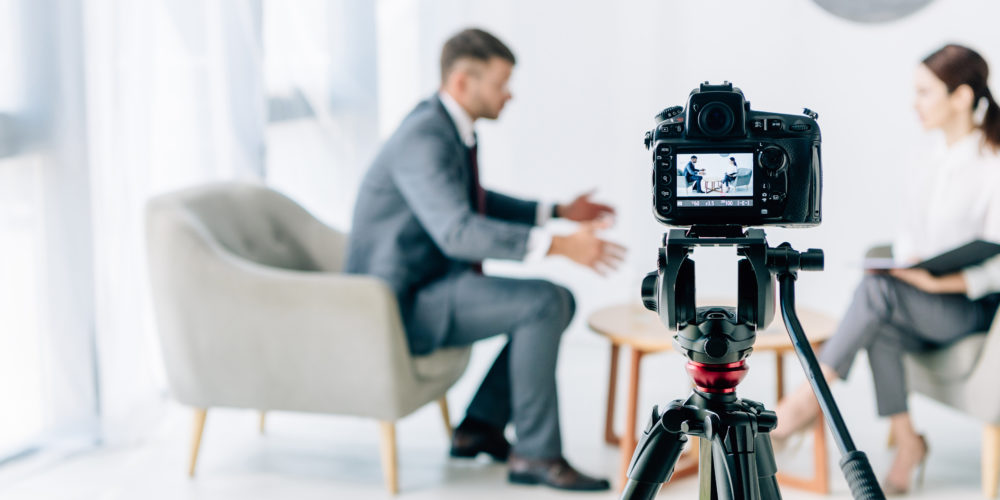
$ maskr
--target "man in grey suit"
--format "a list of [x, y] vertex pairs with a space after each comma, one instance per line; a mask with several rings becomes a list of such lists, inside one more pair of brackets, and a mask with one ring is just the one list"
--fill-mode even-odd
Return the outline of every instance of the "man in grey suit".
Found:
[[[453, 438], [451, 456], [472, 458], [482, 452], [509, 464], [509, 481], [575, 490], [604, 490], [609, 482], [577, 472], [562, 456], [555, 373], [560, 337], [575, 312], [574, 298], [568, 289], [545, 281], [484, 276], [480, 263], [485, 259], [524, 260], [558, 254], [601, 272], [617, 266], [625, 249], [596, 236], [600, 221], [613, 214], [612, 207], [591, 202], [587, 193], [562, 206], [518, 199], [480, 187], [474, 120], [496, 119], [511, 95], [507, 85], [516, 59], [503, 43], [485, 31], [468, 29], [449, 39], [441, 52], [441, 91], [416, 106], [384, 145], [363, 180], [356, 205], [348, 255], [347, 271], [380, 276], [395, 290], [412, 352], [423, 355], [443, 346], [461, 346], [505, 332], [509, 339], [481, 384]], [[551, 235], [539, 226], [553, 216], [581, 222], [581, 229], [570, 235]], [[512, 421], [517, 439], [512, 450], [504, 435], [504, 428]]]

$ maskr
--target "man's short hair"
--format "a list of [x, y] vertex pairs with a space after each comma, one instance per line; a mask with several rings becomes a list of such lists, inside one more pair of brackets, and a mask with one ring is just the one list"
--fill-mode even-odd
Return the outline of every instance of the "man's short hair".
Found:
[[457, 61], [468, 58], [486, 62], [492, 57], [498, 57], [515, 65], [515, 57], [509, 48], [495, 36], [481, 29], [471, 28], [462, 31], [448, 39], [443, 47], [441, 55], [441, 77], [443, 83], [453, 69]]
[[698, 156], [693, 155], [689, 158], [693, 160], [698, 158], [696, 157]]

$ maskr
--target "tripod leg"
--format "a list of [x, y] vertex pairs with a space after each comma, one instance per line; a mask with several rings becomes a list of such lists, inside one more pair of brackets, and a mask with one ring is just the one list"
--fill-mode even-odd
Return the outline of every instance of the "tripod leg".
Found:
[[[651, 500], [655, 497], [663, 483], [669, 480], [687, 439], [684, 434], [667, 430], [663, 424], [658, 408], [654, 407], [651, 420], [642, 434], [628, 468], [627, 480], [620, 499], [639, 500]], [[679, 405], [684, 401], [677, 401], [670, 406]], [[673, 410], [669, 407], [665, 414]]]
[[732, 426], [727, 429], [724, 435], [719, 435], [713, 444], [714, 459], [713, 463], [714, 483], [717, 492], [715, 498], [726, 500], [780, 500], [781, 497], [776, 477], [777, 468], [774, 458], [769, 433], [756, 431], [752, 427], [757, 425], [755, 418]]
[[716, 500], [714, 493], [713, 440], [703, 438], [699, 440], [699, 500]]
[[769, 433], [765, 432], [759, 432], [756, 437], [755, 442], [755, 454], [759, 486], [761, 498], [766, 499], [780, 499], [781, 497], [776, 476], [777, 468], [773, 453], [773, 449]]

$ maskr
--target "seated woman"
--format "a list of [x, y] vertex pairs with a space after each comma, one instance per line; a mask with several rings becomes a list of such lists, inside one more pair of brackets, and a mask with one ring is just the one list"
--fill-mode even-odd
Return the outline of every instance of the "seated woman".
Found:
[[[915, 430], [907, 408], [907, 390], [902, 358], [905, 352], [949, 344], [973, 332], [987, 330], [999, 303], [991, 294], [1000, 291], [1000, 257], [951, 275], [935, 277], [923, 270], [900, 269], [884, 274], [869, 273], [864, 277], [836, 333], [822, 348], [818, 357], [826, 379], [845, 378], [858, 351], [866, 350], [872, 371], [879, 415], [890, 417], [890, 434], [899, 447], [884, 483], [885, 492], [898, 494], [908, 491], [912, 472], [923, 464], [929, 451], [925, 439]], [[898, 261], [916, 262], [977, 239], [1000, 241], [1000, 110], [987, 85], [988, 66], [976, 51], [957, 45], [947, 45], [927, 57], [915, 70], [915, 108], [925, 129], [942, 131], [944, 142], [922, 171], [923, 181], [911, 192], [915, 198], [892, 248]], [[804, 384], [777, 405], [778, 426], [771, 434], [777, 443], [808, 426], [820, 411], [809, 386]]]
[[729, 157], [730, 165], [727, 169], [724, 177], [723, 182], [725, 186], [725, 192], [729, 192], [731, 189], [731, 185], [736, 179], [738, 170], [738, 166], [735, 157]]

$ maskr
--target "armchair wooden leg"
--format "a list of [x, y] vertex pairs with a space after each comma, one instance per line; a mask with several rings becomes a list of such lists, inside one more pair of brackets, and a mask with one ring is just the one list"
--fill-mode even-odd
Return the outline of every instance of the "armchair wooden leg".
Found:
[[199, 452], [201, 440], [208, 410], [199, 408], [195, 409], [192, 444], [189, 471], [189, 477], [193, 477], [195, 473], [197, 460]]
[[448, 436], [450, 440], [453, 435], [453, 428], [451, 422], [447, 399], [446, 396], [442, 396], [438, 401], [438, 403], [442, 416], [447, 436]]
[[381, 447], [381, 457], [384, 481], [387, 489], [390, 493], [394, 495], [398, 493], [398, 471], [397, 466], [398, 462], [394, 422], [390, 421], [380, 421]]
[[984, 496], [988, 498], [996, 498], [998, 491], [998, 486], [1000, 486], [1000, 425], [987, 424], [984, 428], [983, 436], [981, 464], [982, 468], [982, 486]]

